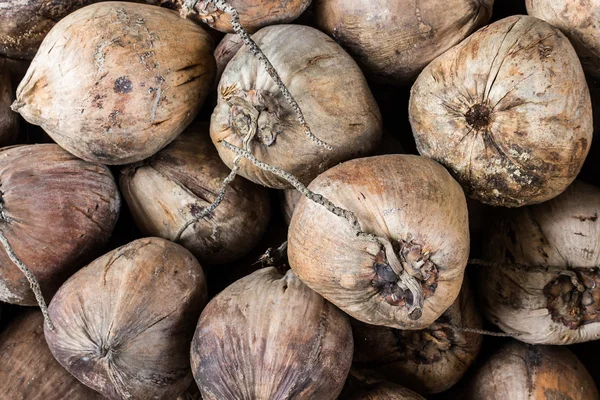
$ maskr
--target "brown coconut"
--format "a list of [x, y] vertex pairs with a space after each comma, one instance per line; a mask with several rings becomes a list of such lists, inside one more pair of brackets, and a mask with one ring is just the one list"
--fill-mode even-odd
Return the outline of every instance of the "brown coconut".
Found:
[[104, 255], [76, 273], [62, 286], [50, 303], [49, 312], [55, 327], [54, 331], [45, 326], [45, 336], [52, 353], [62, 366], [83, 383], [111, 399], [145, 399], [174, 400], [187, 389], [192, 381], [189, 359], [190, 342], [200, 313], [207, 300], [206, 281], [201, 267], [189, 251], [179, 245], [160, 238], [146, 238], [134, 241]]
[[194, 123], [171, 144], [146, 162], [128, 167], [121, 171], [120, 187], [135, 221], [143, 234], [172, 240], [176, 239], [202, 262], [213, 264], [230, 262], [245, 255], [258, 243], [266, 230], [270, 216], [270, 203], [268, 191], [240, 177], [235, 179], [225, 193], [223, 201], [211, 214], [188, 226], [177, 239], [178, 234], [188, 222], [192, 220], [216, 199], [222, 183], [230, 171], [222, 162], [208, 136], [208, 124]]
[[466, 395], [466, 400], [534, 400], [538, 399], [553, 400], [596, 400], [600, 398], [595, 384], [588, 372], [574, 354], [565, 347], [528, 345], [516, 341], [512, 341], [500, 348], [480, 369], [470, 382], [470, 387]]
[[217, 86], [225, 68], [241, 47], [244, 46], [244, 42], [240, 36], [236, 34], [226, 34], [217, 46], [214, 52], [215, 62], [216, 60], [216, 69], [215, 80]]
[[596, 0], [587, 1], [573, 0], [526, 0], [527, 13], [532, 16], [543, 20], [560, 29], [569, 39], [575, 48], [585, 70], [590, 74], [596, 77], [600, 77], [600, 2]]
[[351, 395], [340, 398], [343, 400], [424, 400], [424, 398], [418, 394], [401, 386], [387, 382], [382, 382], [382, 383], [371, 385], [356, 391]]
[[434, 161], [414, 155], [384, 155], [353, 160], [341, 164], [320, 175], [310, 184], [309, 189], [327, 198], [336, 205], [354, 213], [363, 232], [374, 236], [359, 235], [345, 218], [336, 216], [319, 204], [302, 197], [293, 215], [288, 236], [288, 253], [290, 266], [307, 285], [356, 319], [369, 324], [387, 326], [400, 329], [421, 329], [430, 325], [452, 305], [459, 293], [469, 252], [468, 216], [465, 197], [459, 185], [442, 166]]
[[422, 394], [440, 393], [455, 385], [463, 376], [478, 354], [483, 340], [480, 334], [469, 332], [463, 332], [460, 328], [464, 327], [478, 329], [482, 329], [482, 319], [477, 309], [467, 280], [465, 280], [459, 297], [432, 325], [422, 330], [405, 331], [386, 327], [375, 326], [353, 321], [353, 334], [355, 341], [355, 350], [353, 368], [372, 379], [381, 379], [403, 385]]
[[17, 99], [13, 106], [28, 122], [40, 126], [60, 145], [73, 154], [88, 161], [110, 164], [123, 164], [139, 161], [152, 155], [172, 141], [193, 120], [203, 103], [213, 81], [215, 65], [211, 38], [204, 30], [192, 22], [183, 19], [174, 11], [148, 5], [122, 2], [105, 2], [91, 5], [78, 10], [58, 22], [45, 38], [25, 77], [17, 89]]
[[204, 400], [258, 400], [281, 399], [336, 399], [342, 389], [352, 361], [352, 333], [347, 316], [305, 285], [290, 270], [283, 276], [276, 268], [268, 267], [257, 271], [235, 282], [219, 294], [207, 305], [198, 323], [192, 344], [191, 357], [194, 376]]
[[39, 310], [23, 310], [14, 320], [10, 322], [0, 335], [0, 354], [2, 354], [2, 363], [0, 363], [0, 398], [8, 400], [12, 399], [35, 400], [100, 400], [105, 398], [101, 395], [85, 386], [63, 368], [53, 357], [44, 338], [44, 322], [42, 314]]
[[368, 75], [381, 82], [400, 84], [410, 83], [424, 67], [437, 57], [461, 41], [479, 27], [487, 23], [491, 16], [494, 0], [450, 0], [441, 4], [436, 0], [412, 0], [408, 1], [386, 0], [315, 0], [315, 14], [318, 27], [331, 36], [356, 58]]
[[[344, 50], [324, 34], [311, 27], [295, 25], [279, 25], [261, 29], [253, 38], [271, 61], [303, 112], [305, 118], [315, 136], [334, 148], [329, 149], [310, 139], [298, 121], [295, 113], [262, 65], [247, 47], [242, 47], [226, 67], [219, 84], [218, 103], [212, 115], [210, 130], [212, 139], [216, 146], [223, 161], [231, 168], [236, 154], [224, 147], [222, 140], [242, 148], [244, 138], [254, 135], [249, 144], [249, 150], [261, 161], [278, 167], [294, 175], [306, 184], [326, 169], [342, 161], [371, 153], [377, 147], [381, 134], [381, 119], [378, 107], [358, 66]], [[269, 187], [283, 189], [291, 186], [270, 172], [264, 172], [246, 160], [241, 160], [240, 174], [250, 180]]]
[[600, 339], [600, 233], [600, 191], [597, 187], [576, 181], [563, 194], [548, 202], [533, 206], [499, 213], [488, 226], [483, 258], [499, 265], [479, 267], [479, 288], [484, 301], [484, 312], [488, 318], [506, 332], [519, 334], [519, 340], [531, 343], [556, 344], [569, 344]]
[[5, 59], [0, 59], [0, 147], [15, 143], [18, 133], [18, 115], [9, 108], [14, 100], [14, 91], [11, 83], [9, 67]]
[[[226, 3], [236, 9], [239, 15], [241, 25], [248, 31], [252, 33], [266, 26], [291, 22], [300, 16], [310, 4], [312, 0], [228, 0]], [[199, 0], [190, 12], [192, 17], [199, 20], [208, 25], [212, 28], [222, 32], [234, 33], [231, 23], [231, 16], [218, 9], [215, 4], [214, 0]], [[175, 0], [180, 9], [187, 0]], [[184, 11], [185, 15], [189, 11]]]
[[410, 120], [418, 149], [421, 155], [437, 160], [449, 169], [462, 185], [468, 195], [480, 201], [494, 206], [515, 207], [543, 202], [560, 194], [577, 176], [588, 152], [593, 134], [592, 112], [589, 92], [581, 65], [569, 40], [557, 29], [538, 19], [526, 16], [512, 16], [485, 27], [432, 62], [421, 74], [412, 88], [409, 108]]
[[[120, 198], [114, 178], [107, 167], [79, 160], [54, 144], [41, 144], [0, 148], [0, 175], [2, 183], [0, 198], [0, 229], [16, 255], [33, 273], [40, 285], [44, 295], [48, 301], [61, 284], [74, 272], [99, 253], [108, 241], [118, 218], [120, 206]], [[31, 306], [38, 304], [25, 277], [9, 258], [3, 248], [0, 252], [0, 300], [8, 303]]]

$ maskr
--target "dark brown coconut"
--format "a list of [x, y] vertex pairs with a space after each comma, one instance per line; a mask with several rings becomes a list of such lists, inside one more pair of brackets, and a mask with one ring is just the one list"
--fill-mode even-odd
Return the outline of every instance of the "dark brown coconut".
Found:
[[404, 1], [390, 0], [315, 0], [315, 14], [319, 28], [327, 33], [358, 59], [359, 63], [368, 74], [379, 81], [401, 84], [410, 83], [427, 64], [453, 46], [459, 43], [478, 27], [485, 24], [490, 18], [494, 0], [448, 0], [441, 5], [437, 0]]
[[23, 310], [20, 315], [10, 322], [0, 335], [0, 354], [2, 354], [2, 363], [0, 363], [0, 398], [8, 400], [12, 399], [35, 400], [99, 400], [105, 398], [84, 385], [67, 372], [53, 357], [44, 338], [44, 322], [42, 314], [39, 310]]
[[[0, 150], [0, 229], [17, 256], [35, 275], [47, 300], [51, 298], [60, 285], [74, 272], [99, 253], [108, 241], [118, 218], [120, 206], [120, 198], [116, 184], [108, 168], [78, 159], [54, 144], [35, 145], [7, 147]], [[27, 281], [2, 248], [0, 252], [0, 300], [9, 303], [32, 306], [38, 305]]]
[[409, 110], [411, 124], [419, 152], [445, 165], [459, 181], [468, 195], [480, 201], [494, 206], [515, 207], [543, 202], [560, 194], [577, 176], [588, 152], [593, 134], [592, 112], [589, 92], [581, 65], [572, 46], [562, 33], [545, 22], [528, 16], [512, 16], [485, 27], [432, 62], [421, 74], [412, 88]]
[[91, 5], [78, 10], [63, 19], [48, 33], [22, 82], [17, 89], [17, 99], [13, 106], [28, 122], [40, 126], [60, 145], [73, 154], [88, 161], [110, 164], [124, 164], [139, 161], [152, 155], [172, 141], [194, 119], [209, 91], [213, 81], [215, 65], [212, 40], [205, 30], [191, 22], [180, 18], [175, 11], [149, 5], [121, 2], [106, 2]]
[[184, 230], [180, 238], [176, 238], [182, 228], [215, 200], [223, 180], [230, 172], [220, 159], [208, 135], [208, 124], [194, 123], [170, 145], [146, 162], [128, 167], [122, 170], [120, 184], [122, 192], [137, 225], [145, 235], [162, 237], [171, 240], [176, 239], [202, 262], [213, 264], [229, 262], [243, 256], [257, 244], [266, 230], [270, 215], [270, 202], [267, 190], [239, 177], [235, 179], [225, 193], [223, 201], [210, 215], [201, 219]]
[[585, 368], [573, 353], [564, 347], [550, 346], [535, 346], [513, 341], [500, 348], [481, 368], [470, 382], [470, 388], [466, 396], [466, 400], [532, 400], [536, 399], [557, 400], [596, 400], [600, 398], [595, 383]]
[[212, 300], [205, 309], [198, 323], [192, 344], [191, 357], [194, 376], [205, 400], [215, 400], [319, 399], [323, 400], [336, 399], [342, 388], [350, 367], [352, 358], [352, 334], [348, 318], [334, 306], [306, 286], [290, 270], [283, 276], [276, 268], [270, 267], [259, 270], [235, 282]]
[[[321, 172], [342, 161], [371, 153], [378, 145], [381, 135], [381, 119], [378, 107], [358, 66], [344, 50], [324, 34], [313, 28], [296, 25], [279, 25], [261, 29], [253, 38], [271, 61], [299, 105], [314, 135], [334, 148], [330, 150], [308, 137], [293, 111], [274, 82], [257, 59], [247, 47], [242, 47], [226, 67], [219, 84], [217, 105], [212, 115], [210, 130], [212, 139], [216, 146], [223, 161], [231, 168], [236, 155], [220, 142], [225, 141], [243, 148], [243, 140], [249, 134], [254, 136], [249, 145], [249, 150], [261, 161], [280, 168], [294, 175], [306, 185]], [[290, 188], [289, 183], [252, 165], [249, 161], [241, 160], [240, 174], [250, 180], [272, 188]]]
[[424, 330], [404, 331], [386, 327], [375, 326], [353, 321], [353, 336], [355, 340], [355, 350], [353, 368], [372, 379], [381, 379], [400, 384], [423, 394], [439, 393], [448, 389], [459, 381], [476, 358], [481, 346], [482, 338], [480, 334], [461, 331], [459, 327], [482, 329], [482, 319], [475, 306], [467, 280], [465, 280], [459, 297], [438, 320]]
[[60, 289], [50, 303], [49, 310], [55, 329], [45, 328], [45, 335], [51, 351], [60, 364], [83, 383], [111, 399], [145, 399], [172, 400], [183, 394], [192, 381], [189, 359], [189, 346], [198, 317], [207, 300], [206, 282], [202, 269], [191, 253], [181, 246], [160, 238], [146, 238], [137, 240], [110, 252], [94, 261], [71, 277]]
[[600, 235], [600, 191], [597, 187], [576, 181], [563, 194], [548, 202], [524, 208], [500, 212], [488, 226], [483, 256], [485, 260], [500, 264], [496, 266], [483, 266], [479, 268], [480, 278], [478, 284], [484, 302], [484, 311], [488, 319], [507, 332], [520, 334], [519, 339], [531, 343], [556, 344], [567, 344], [600, 339]]
[[[300, 16], [309, 5], [312, 0], [228, 0], [227, 3], [235, 8], [239, 15], [241, 24], [248, 32], [254, 32], [261, 28], [266, 26], [291, 22]], [[191, 12], [191, 16], [207, 24], [212, 28], [222, 32], [233, 32], [230, 15], [221, 11], [217, 8], [212, 0], [199, 0]], [[180, 9], [187, 0], [175, 0]]]
[[15, 143], [18, 133], [18, 115], [9, 108], [14, 100], [14, 94], [11, 82], [9, 67], [5, 59], [0, 59], [0, 146], [4, 146]]
[[596, 1], [564, 0], [526, 0], [527, 13], [532, 16], [543, 20], [558, 28], [567, 36], [574, 46], [578, 54], [584, 68], [587, 72], [596, 77], [600, 77], [600, 3]]
[[401, 386], [388, 382], [384, 382], [374, 385], [370, 385], [357, 391], [350, 396], [341, 398], [343, 400], [424, 400], [424, 398], [418, 394]]
[[301, 199], [293, 215], [288, 236], [288, 253], [290, 266], [307, 285], [356, 319], [374, 325], [383, 325], [400, 329], [421, 329], [430, 325], [452, 305], [459, 293], [469, 252], [468, 216], [465, 197], [459, 185], [442, 166], [434, 161], [414, 155], [386, 155], [353, 160], [341, 164], [320, 175], [308, 186], [311, 190], [326, 197], [335, 204], [355, 214], [363, 232], [377, 236], [379, 241], [363, 235], [358, 235], [347, 220], [328, 212], [324, 207], [305, 198]]

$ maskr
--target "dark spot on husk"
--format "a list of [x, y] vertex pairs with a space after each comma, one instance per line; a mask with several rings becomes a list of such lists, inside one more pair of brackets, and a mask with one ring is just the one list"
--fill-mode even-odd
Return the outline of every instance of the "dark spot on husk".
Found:
[[578, 216], [572, 217], [578, 219], [582, 222], [589, 221], [594, 222], [598, 219], [598, 215], [596, 210], [594, 213], [594, 215], [590, 216]]
[[486, 105], [482, 104], [477, 104], [473, 106], [466, 112], [465, 117], [467, 124], [472, 128], [477, 131], [483, 131], [487, 129], [490, 123], [491, 112], [490, 108]]
[[527, 362], [528, 366], [533, 367], [537, 367], [541, 365], [542, 365], [542, 355], [541, 351], [539, 347], [534, 345], [527, 345]]
[[125, 94], [131, 92], [133, 88], [133, 85], [131, 81], [125, 76], [123, 76], [118, 78], [115, 82], [114, 87], [114, 91], [117, 93], [121, 93]]

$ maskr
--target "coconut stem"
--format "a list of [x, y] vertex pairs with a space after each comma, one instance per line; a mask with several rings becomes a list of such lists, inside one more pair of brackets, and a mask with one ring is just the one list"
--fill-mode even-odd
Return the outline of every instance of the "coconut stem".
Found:
[[9, 258], [19, 269], [26, 277], [34, 294], [38, 304], [42, 312], [45, 321], [50, 330], [54, 330], [54, 326], [49, 315], [47, 306], [38, 282], [34, 275], [24, 263], [17, 257], [7, 239], [2, 231], [0, 231], [0, 240]]
[[390, 242], [385, 239], [363, 231], [357, 218], [353, 212], [337, 206], [324, 196], [313, 192], [305, 186], [293, 175], [274, 166], [264, 163], [256, 158], [248, 151], [238, 147], [226, 141], [222, 141], [223, 146], [235, 153], [239, 157], [244, 157], [257, 167], [266, 171], [270, 172], [286, 181], [296, 188], [299, 192], [310, 200], [324, 207], [330, 212], [347, 220], [356, 232], [356, 235], [364, 237], [377, 243], [385, 249], [391, 263], [390, 265], [399, 278], [398, 284], [404, 289], [408, 289], [411, 293], [413, 297], [412, 304], [409, 305], [409, 318], [413, 320], [419, 319], [422, 315], [424, 300], [424, 294], [417, 280], [405, 271], [397, 257]]
[[[298, 104], [286, 86], [275, 68], [260, 48], [254, 41], [245, 28], [241, 25], [239, 15], [236, 9], [225, 0], [211, 0], [217, 9], [230, 15], [232, 27], [235, 33], [239, 35], [255, 57], [257, 57], [262, 63], [267, 72], [277, 85], [281, 91], [285, 99], [295, 112], [296, 116], [306, 135], [313, 141], [329, 150], [333, 150], [333, 147], [316, 137], [312, 132]], [[187, 13], [191, 12], [199, 0], [185, 0], [184, 7]]]

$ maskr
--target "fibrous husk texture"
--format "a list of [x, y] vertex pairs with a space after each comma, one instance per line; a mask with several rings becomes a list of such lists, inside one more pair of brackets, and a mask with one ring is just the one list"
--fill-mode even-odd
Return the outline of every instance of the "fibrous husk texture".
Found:
[[[363, 232], [377, 236], [392, 245], [386, 249], [378, 242], [356, 232], [346, 219], [334, 215], [318, 204], [302, 198], [293, 214], [288, 237], [288, 253], [290, 266], [307, 285], [356, 319], [366, 323], [402, 329], [422, 329], [434, 322], [456, 299], [460, 290], [469, 250], [468, 218], [465, 197], [459, 185], [441, 165], [426, 158], [410, 155], [387, 155], [357, 159], [343, 163], [323, 173], [310, 184], [309, 189], [329, 199], [336, 205], [354, 213]], [[410, 277], [424, 295], [423, 315], [416, 319], [409, 314], [410, 306], [415, 300], [402, 284], [399, 274]], [[394, 258], [400, 261], [403, 271], [394, 271], [391, 263]]]
[[24, 311], [7, 325], [0, 335], [0, 354], [2, 354], [2, 363], [0, 363], [0, 399], [53, 400], [100, 400], [104, 397], [85, 386], [62, 367], [53, 357], [44, 338], [44, 320], [42, 314], [39, 310]]
[[[249, 149], [259, 160], [287, 171], [306, 184], [323, 171], [342, 161], [371, 153], [377, 146], [381, 136], [381, 118], [378, 107], [358, 66], [344, 50], [324, 34], [310, 27], [294, 25], [278, 25], [262, 29], [252, 37], [267, 56], [298, 103], [313, 134], [334, 149], [328, 149], [307, 136], [294, 111], [287, 103], [282, 93], [257, 59], [247, 47], [242, 47], [226, 67], [219, 84], [217, 105], [211, 117], [211, 137], [225, 163], [231, 168], [236, 155], [219, 142], [224, 141], [243, 148], [244, 137], [253, 136]], [[289, 183], [242, 160], [239, 174], [252, 181], [273, 188], [290, 188]]]
[[352, 326], [355, 342], [354, 368], [360, 371], [371, 379], [383, 379], [400, 384], [423, 394], [439, 393], [448, 389], [459, 381], [476, 358], [481, 347], [482, 339], [480, 334], [462, 331], [455, 327], [466, 327], [474, 329], [482, 329], [482, 319], [478, 312], [466, 278], [460, 294], [457, 299], [436, 322], [422, 330], [404, 331], [392, 328], [369, 325], [355, 321]]
[[60, 145], [72, 154], [89, 161], [107, 164], [124, 164], [139, 161], [152, 155], [172, 141], [194, 119], [209, 91], [213, 81], [215, 67], [212, 40], [206, 31], [192, 22], [179, 17], [175, 11], [148, 5], [122, 2], [97, 3], [80, 9], [63, 19], [48, 33], [22, 82], [17, 89], [17, 99], [13, 106], [28, 122], [40, 126]]
[[[61, 284], [75, 271], [97, 256], [109, 239], [119, 215], [120, 199], [117, 186], [108, 168], [78, 159], [54, 144], [5, 147], [0, 150], [0, 229], [16, 255], [33, 273], [40, 285], [45, 298], [49, 300]], [[29, 306], [37, 305], [35, 297], [22, 273], [9, 258], [3, 249], [0, 253], [0, 301]]]
[[208, 305], [200, 317], [192, 345], [192, 371], [205, 400], [214, 400], [324, 399], [336, 399], [342, 388], [350, 367], [352, 358], [352, 332], [347, 316], [306, 286], [290, 270], [283, 276], [273, 266], [259, 270], [235, 282], [214, 298]]
[[51, 351], [60, 364], [83, 383], [111, 399], [148, 399], [171, 400], [182, 394], [192, 382], [189, 358], [190, 343], [196, 322], [207, 299], [206, 281], [201, 267], [189, 251], [181, 246], [160, 238], [147, 238], [134, 241], [102, 256], [71, 277], [60, 289], [50, 303], [49, 310], [55, 329], [45, 328], [45, 335]]
[[368, 386], [360, 390], [358, 390], [352, 395], [348, 397], [344, 397], [345, 400], [424, 400], [424, 398], [418, 394], [401, 386], [387, 382], [377, 384]]
[[192, 220], [216, 199], [222, 181], [229, 173], [229, 169], [222, 162], [209, 137], [207, 124], [194, 123], [167, 147], [146, 162], [122, 170], [120, 186], [137, 225], [144, 234], [178, 241], [201, 261], [213, 264], [232, 261], [243, 256], [257, 244], [266, 230], [270, 215], [270, 202], [267, 190], [240, 177], [236, 178], [227, 189], [222, 203], [210, 214], [191, 225], [177, 238], [178, 234], [188, 221]]
[[562, 194], [549, 202], [519, 209], [501, 212], [492, 220], [485, 239], [484, 258], [500, 265], [478, 267], [480, 277], [478, 286], [484, 301], [484, 310], [487, 317], [507, 332], [520, 334], [519, 339], [531, 343], [556, 344], [569, 344], [600, 339], [600, 248], [600, 190], [593, 186], [577, 181]]
[[488, 22], [491, 16], [493, 0], [448, 0], [441, 6], [438, 0], [413, 0], [407, 1], [385, 0], [315, 0], [315, 14], [319, 28], [330, 35], [357, 59], [368, 75], [379, 81], [397, 84], [409, 84], [427, 64], [465, 38], [480, 26]]
[[569, 40], [557, 29], [538, 19], [526, 16], [512, 16], [485, 27], [429, 64], [421, 74], [412, 88], [409, 110], [412, 129], [420, 155], [435, 159], [449, 169], [461, 184], [469, 196], [493, 206], [514, 207], [543, 202], [560, 194], [577, 176], [589, 150], [593, 131], [592, 111], [589, 92], [581, 65]]
[[[252, 33], [265, 26], [287, 23], [292, 21], [299, 17], [302, 13], [310, 4], [312, 0], [227, 0], [228, 5], [236, 9], [239, 15], [241, 25], [248, 31]], [[223, 32], [233, 33], [233, 28], [231, 24], [231, 16], [221, 10], [215, 5], [213, 0], [198, 0], [191, 11], [190, 16], [201, 21], [216, 30]], [[191, 1], [187, 0], [175, 0], [177, 7], [180, 8]], [[184, 15], [189, 12], [184, 8]]]
[[600, 77], [600, 3], [596, 0], [587, 1], [571, 0], [526, 0], [527, 13], [532, 16], [543, 20], [560, 29], [569, 39], [575, 48], [585, 70], [590, 74], [596, 77]]
[[565, 347], [553, 346], [535, 346], [513, 341], [500, 348], [480, 369], [470, 382], [470, 387], [466, 395], [466, 400], [526, 400], [543, 399], [596, 400], [600, 398], [595, 384], [588, 372], [574, 354]]

